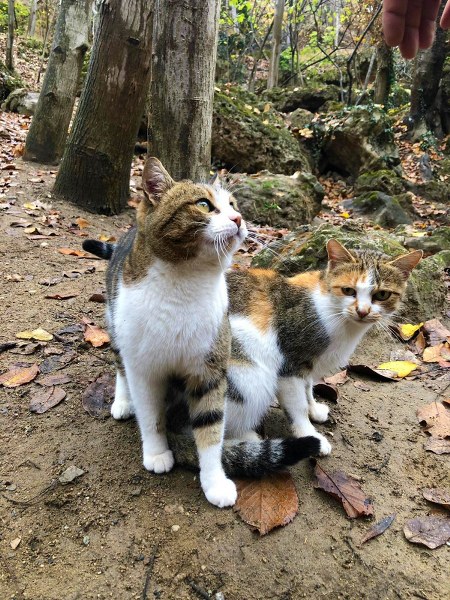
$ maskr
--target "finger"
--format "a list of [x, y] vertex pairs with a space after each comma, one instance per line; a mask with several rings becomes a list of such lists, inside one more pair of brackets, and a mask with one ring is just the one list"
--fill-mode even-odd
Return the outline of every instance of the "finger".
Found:
[[383, 7], [383, 16], [382, 20], [384, 37], [387, 45], [392, 46], [398, 46], [402, 41], [404, 36], [406, 15], [408, 8], [409, 0], [385, 0]]
[[450, 28], [450, 0], [448, 0], [441, 18], [440, 25], [443, 29], [447, 29]]
[[399, 45], [400, 52], [405, 59], [411, 59], [415, 57], [419, 48], [419, 33], [417, 28], [413, 28], [405, 27], [405, 31], [403, 40]]

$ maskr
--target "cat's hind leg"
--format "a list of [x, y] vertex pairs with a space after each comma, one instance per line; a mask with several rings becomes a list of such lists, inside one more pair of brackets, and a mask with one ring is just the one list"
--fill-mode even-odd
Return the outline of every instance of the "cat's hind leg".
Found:
[[280, 403], [285, 411], [290, 422], [293, 433], [295, 437], [314, 436], [320, 440], [320, 455], [324, 456], [330, 454], [332, 448], [326, 437], [319, 433], [312, 424], [309, 419], [308, 408], [308, 402], [306, 390], [306, 383], [304, 379], [297, 377], [280, 377], [279, 381], [278, 394]]
[[319, 423], [323, 423], [328, 420], [329, 412], [329, 408], [326, 404], [317, 402], [314, 397], [313, 388], [313, 382], [312, 378], [308, 378], [305, 382], [307, 399], [308, 403], [308, 409], [309, 417], [315, 422]]

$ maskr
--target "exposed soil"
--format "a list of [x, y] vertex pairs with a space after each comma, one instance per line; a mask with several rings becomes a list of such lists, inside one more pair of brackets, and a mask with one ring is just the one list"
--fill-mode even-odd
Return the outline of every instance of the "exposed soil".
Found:
[[[89, 382], [104, 372], [113, 372], [112, 355], [108, 349], [93, 348], [75, 336], [64, 335], [40, 347], [31, 355], [15, 354], [19, 347], [0, 354], [1, 373], [15, 363], [41, 364], [51, 350], [74, 350], [77, 357], [57, 374], [67, 373], [72, 381], [62, 386], [68, 394], [62, 403], [40, 416], [29, 411], [30, 398], [39, 388], [40, 375], [34, 382], [12, 389], [0, 388], [0, 598], [44, 600], [152, 598], [173, 599], [214, 598], [218, 591], [228, 600], [320, 598], [376, 599], [415, 598], [434, 600], [448, 598], [450, 578], [448, 545], [432, 551], [409, 543], [402, 534], [405, 520], [437, 510], [422, 498], [421, 488], [449, 486], [449, 457], [424, 451], [425, 437], [414, 414], [417, 408], [436, 399], [449, 384], [441, 370], [430, 378], [388, 383], [367, 381], [368, 392], [355, 388], [353, 378], [341, 387], [339, 402], [331, 406], [332, 421], [318, 428], [329, 435], [334, 447], [331, 456], [320, 461], [328, 470], [340, 469], [359, 478], [366, 493], [374, 500], [376, 520], [396, 512], [396, 521], [384, 535], [360, 547], [359, 542], [374, 520], [349, 520], [338, 503], [313, 487], [312, 467], [307, 461], [292, 469], [300, 500], [300, 511], [294, 522], [260, 539], [232, 510], [217, 509], [206, 502], [194, 473], [178, 468], [163, 477], [149, 474], [141, 464], [139, 435], [134, 420], [122, 423], [107, 419], [95, 419], [82, 409], [81, 397]], [[62, 255], [56, 250], [63, 247], [81, 249], [81, 232], [97, 238], [101, 233], [118, 237], [133, 218], [132, 208], [119, 218], [98, 217], [48, 197], [53, 176], [46, 168], [17, 161], [14, 183], [5, 198], [12, 205], [2, 211], [0, 232], [2, 325], [0, 344], [15, 339], [16, 332], [41, 327], [52, 334], [87, 317], [103, 327], [104, 305], [89, 301], [91, 294], [103, 291], [105, 262]], [[368, 337], [354, 361], [373, 365], [389, 359], [390, 350], [402, 344], [384, 335]], [[10, 225], [21, 218], [31, 222], [45, 235], [53, 229], [40, 221], [51, 209], [26, 210], [22, 204], [40, 199], [59, 214], [53, 237], [30, 240], [23, 228]], [[62, 277], [62, 273], [95, 266], [95, 270], [49, 287], [38, 282], [44, 279]], [[65, 486], [56, 481], [70, 464], [85, 470], [85, 474]], [[69, 300], [45, 299], [46, 293], [79, 293]], [[80, 216], [90, 223], [82, 231], [74, 222]], [[13, 550], [10, 543], [19, 537], [21, 543]]]

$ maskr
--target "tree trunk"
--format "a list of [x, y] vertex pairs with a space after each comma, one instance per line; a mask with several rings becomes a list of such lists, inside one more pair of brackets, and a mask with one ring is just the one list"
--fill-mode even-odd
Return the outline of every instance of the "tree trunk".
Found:
[[199, 180], [207, 178], [211, 162], [211, 137], [215, 70], [220, 0], [179, 0], [173, 1], [155, 0], [155, 18], [151, 97], [151, 107], [152, 151], [163, 163], [174, 178]]
[[8, 0], [8, 34], [6, 42], [6, 66], [8, 70], [13, 71], [14, 69], [13, 51], [14, 41], [15, 17], [15, 5], [14, 0]]
[[[415, 68], [411, 93], [411, 99], [410, 116], [412, 124], [412, 130], [411, 135], [412, 139], [417, 139], [429, 129], [438, 136], [442, 136], [442, 125], [440, 115], [440, 107], [437, 102], [439, 86], [441, 79], [447, 51], [447, 32], [437, 25], [435, 40], [431, 48], [420, 52], [415, 60]], [[445, 4], [443, 2], [438, 17], [438, 23]]]
[[59, 161], [63, 153], [80, 79], [83, 60], [88, 47], [88, 39], [92, 4], [92, 0], [62, 0], [59, 11], [53, 43], [39, 99], [26, 141], [24, 160], [53, 164]]
[[277, 0], [276, 10], [275, 11], [273, 31], [272, 49], [270, 61], [267, 85], [267, 89], [271, 89], [278, 84], [279, 68], [281, 49], [281, 43], [282, 27], [284, 11], [284, 0]]
[[108, 214], [117, 214], [123, 209], [128, 198], [130, 171], [134, 145], [143, 111], [150, 78], [153, 11], [153, 0], [109, 0], [100, 4], [99, 23], [85, 84], [71, 134], [67, 143], [54, 188], [57, 194], [93, 212]]
[[29, 17], [27, 33], [28, 36], [33, 37], [35, 34], [36, 24], [37, 8], [37, 4], [38, 0], [31, 0]]
[[374, 89], [374, 103], [386, 106], [387, 105], [390, 92], [394, 77], [394, 69], [392, 48], [386, 45], [387, 44], [382, 40], [377, 49], [377, 68]]

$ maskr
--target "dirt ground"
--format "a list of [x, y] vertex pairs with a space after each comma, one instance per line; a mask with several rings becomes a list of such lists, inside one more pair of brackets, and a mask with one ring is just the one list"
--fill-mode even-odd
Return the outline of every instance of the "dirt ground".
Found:
[[[68, 600], [148, 598], [175, 599], [213, 598], [231, 600], [319, 598], [374, 599], [416, 598], [437, 600], [450, 597], [449, 545], [433, 550], [407, 542], [402, 529], [407, 519], [437, 511], [421, 495], [421, 488], [449, 486], [449, 457], [424, 451], [425, 438], [414, 414], [418, 407], [434, 400], [449, 385], [445, 377], [385, 383], [366, 380], [368, 392], [355, 388], [353, 378], [342, 387], [338, 403], [331, 406], [332, 421], [318, 428], [329, 435], [334, 447], [331, 456], [320, 460], [327, 469], [340, 469], [359, 478], [375, 506], [375, 520], [396, 512], [394, 524], [384, 535], [360, 547], [359, 542], [374, 520], [349, 520], [338, 502], [313, 487], [313, 468], [307, 461], [292, 469], [300, 501], [300, 511], [294, 522], [260, 539], [231, 509], [217, 509], [206, 502], [195, 474], [177, 467], [164, 477], [147, 473], [141, 464], [139, 435], [134, 419], [124, 423], [92, 418], [82, 407], [81, 397], [89, 382], [104, 372], [114, 372], [110, 350], [93, 347], [71, 335], [57, 338], [28, 355], [17, 354], [19, 347], [0, 354], [0, 373], [15, 363], [41, 364], [51, 351], [76, 351], [75, 359], [57, 373], [70, 375], [71, 381], [62, 386], [68, 394], [62, 403], [40, 416], [29, 411], [30, 398], [39, 388], [40, 374], [34, 382], [12, 389], [0, 388], [0, 599]], [[46, 167], [27, 166], [18, 159], [14, 185], [2, 201], [11, 204], [0, 212], [1, 343], [14, 340], [17, 332], [41, 327], [53, 334], [88, 317], [103, 327], [104, 305], [89, 301], [91, 294], [104, 290], [104, 262], [59, 254], [58, 247], [82, 248], [76, 218], [83, 217], [91, 224], [81, 231], [94, 238], [102, 234], [118, 237], [133, 218], [132, 209], [118, 218], [97, 217], [48, 197], [53, 176]], [[369, 337], [353, 361], [374, 364], [389, 359], [389, 352], [402, 344], [386, 335]], [[59, 213], [56, 236], [31, 240], [27, 237], [53, 231], [42, 219], [51, 209], [28, 210], [22, 204], [40, 200]], [[59, 483], [57, 477], [72, 464], [86, 472], [67, 486]], [[65, 277], [51, 288], [38, 281], [61, 277], [63, 272], [96, 268], [73, 279]], [[40, 232], [31, 233], [10, 224], [21, 219], [32, 222]], [[45, 299], [46, 293], [79, 293], [69, 300]], [[10, 543], [20, 537], [20, 543], [14, 550]]]

